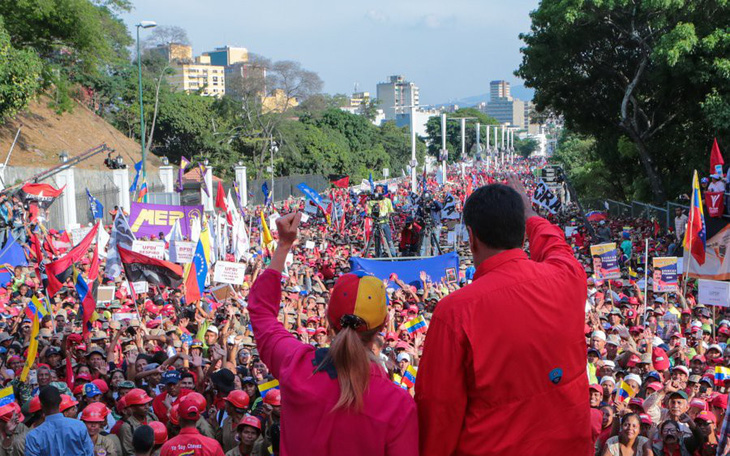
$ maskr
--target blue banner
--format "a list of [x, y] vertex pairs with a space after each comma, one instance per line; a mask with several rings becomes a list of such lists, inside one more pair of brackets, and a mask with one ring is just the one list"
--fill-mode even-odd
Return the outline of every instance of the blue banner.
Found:
[[[420, 272], [424, 270], [434, 284], [444, 278], [449, 282], [454, 282], [458, 281], [459, 263], [459, 257], [454, 251], [446, 254], [426, 259], [399, 261], [390, 261], [367, 259], [353, 256], [350, 261], [352, 271], [363, 271], [372, 274], [382, 280], [389, 279], [394, 272], [401, 281], [421, 289]], [[396, 284], [391, 281], [390, 286], [398, 288]]]
[[24, 266], [28, 265], [24, 249], [11, 234], [0, 254], [0, 286], [3, 286], [9, 282], [13, 277], [13, 268], [16, 266]]
[[323, 204], [321, 196], [313, 189], [304, 183], [300, 183], [297, 187], [305, 196], [307, 198], [311, 200], [318, 206], [324, 210], [325, 206]]
[[87, 187], [86, 191], [89, 203], [90, 210], [92, 215], [93, 219], [103, 219], [104, 208], [101, 202], [91, 195]]

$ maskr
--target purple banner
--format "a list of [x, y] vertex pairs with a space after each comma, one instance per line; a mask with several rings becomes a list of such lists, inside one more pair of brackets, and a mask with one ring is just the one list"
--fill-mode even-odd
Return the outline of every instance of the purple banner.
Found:
[[131, 229], [137, 238], [154, 236], [159, 238], [159, 233], [166, 235], [171, 231], [177, 219], [180, 219], [180, 226], [182, 235], [189, 239], [191, 223], [194, 218], [201, 218], [203, 213], [203, 206], [190, 206], [168, 205], [141, 203], [132, 202], [129, 222]]

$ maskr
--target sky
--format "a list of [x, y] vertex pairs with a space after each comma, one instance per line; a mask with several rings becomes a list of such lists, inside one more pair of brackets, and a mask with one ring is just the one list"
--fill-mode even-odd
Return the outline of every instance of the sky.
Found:
[[[421, 104], [444, 103], [486, 93], [492, 80], [504, 79], [515, 85], [523, 84], [512, 74], [521, 61], [519, 33], [529, 31], [529, 12], [537, 8], [539, 0], [273, 0], [263, 1], [241, 0], [133, 0], [134, 10], [122, 16], [133, 33], [135, 24], [142, 20], [154, 20], [160, 25], [180, 26], [186, 30], [193, 46], [194, 56], [224, 45], [245, 47], [251, 52], [276, 60], [297, 60], [304, 68], [317, 72], [324, 82], [324, 92], [351, 94], [357, 82], [360, 91], [368, 91], [375, 96], [376, 83], [386, 81], [389, 76], [399, 74], [419, 86]], [[141, 30], [142, 38], [150, 31]]]

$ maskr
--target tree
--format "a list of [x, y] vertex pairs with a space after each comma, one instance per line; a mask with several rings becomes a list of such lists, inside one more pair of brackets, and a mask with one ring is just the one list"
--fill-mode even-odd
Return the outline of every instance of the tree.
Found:
[[39, 79], [42, 67], [40, 59], [31, 50], [18, 50], [11, 45], [9, 36], [3, 26], [3, 20], [0, 16], [0, 121], [15, 114], [20, 110], [26, 107], [28, 102], [40, 89]]
[[538, 146], [538, 142], [533, 138], [529, 138], [523, 139], [515, 138], [514, 143], [515, 152], [521, 156], [527, 158], [537, 150]]
[[172, 44], [190, 45], [191, 42], [185, 29], [181, 27], [172, 25], [159, 25], [153, 29], [149, 37], [145, 40], [144, 44], [145, 48], [150, 48], [158, 46], [162, 46]]
[[625, 135], [635, 147], [637, 163], [642, 166], [647, 184], [655, 201], [660, 203], [667, 199], [667, 186], [676, 182], [677, 164], [683, 162], [687, 150], [671, 144], [678, 135], [691, 136], [692, 148], [703, 150], [712, 135], [708, 128], [713, 122], [707, 115], [716, 113], [713, 107], [726, 105], [730, 91], [724, 55], [728, 50], [726, 26], [730, 17], [730, 4], [713, 0], [637, 0], [569, 2], [544, 0], [532, 14], [531, 32], [520, 36], [527, 46], [523, 50], [523, 61], [516, 74], [525, 80], [526, 85], [536, 89], [535, 100], [538, 110], [552, 109], [563, 116], [570, 130], [595, 137], [600, 143], [606, 138], [617, 147], [619, 135]]

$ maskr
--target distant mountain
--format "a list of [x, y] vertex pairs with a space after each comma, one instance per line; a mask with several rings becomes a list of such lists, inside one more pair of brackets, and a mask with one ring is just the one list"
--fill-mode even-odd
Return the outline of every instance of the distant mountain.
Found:
[[[483, 93], [485, 94], [476, 95], [463, 98], [458, 100], [454, 100], [444, 103], [439, 103], [431, 104], [431, 106], [445, 106], [457, 104], [461, 107], [467, 107], [474, 106], [480, 103], [485, 103], [489, 101], [489, 93]], [[528, 88], [522, 85], [511, 87], [511, 93], [512, 97], [525, 101], [531, 101], [534, 96], [534, 89]]]

